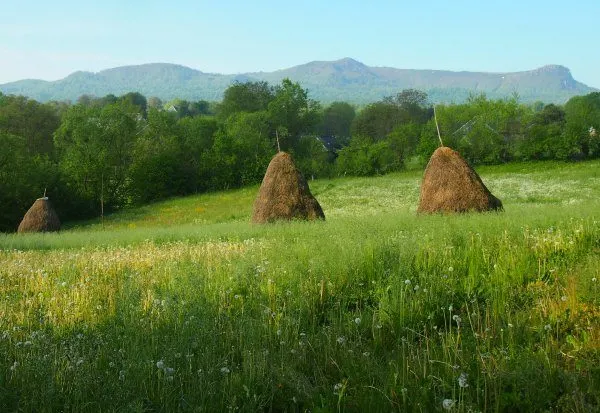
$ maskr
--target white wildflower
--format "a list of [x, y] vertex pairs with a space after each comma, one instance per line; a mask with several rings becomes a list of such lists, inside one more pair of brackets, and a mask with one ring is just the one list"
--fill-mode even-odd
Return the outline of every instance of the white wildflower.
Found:
[[407, 286], [411, 284], [411, 280], [410, 279], [406, 279], [404, 282]]
[[461, 373], [458, 379], [458, 381], [459, 387], [464, 388], [465, 388], [469, 386], [467, 378], [468, 378], [468, 374], [464, 373]]
[[360, 325], [361, 323], [361, 318], [357, 317], [354, 319], [354, 323], [357, 325]]
[[342, 383], [336, 383], [333, 388], [334, 392], [334, 394], [338, 395], [341, 389], [342, 391], [343, 385]]
[[220, 369], [220, 372], [224, 374], [228, 374], [230, 373], [230, 369], [227, 367], [225, 366]]
[[159, 369], [164, 369], [165, 366], [163, 360], [160, 360], [156, 362], [156, 367]]
[[346, 338], [343, 336], [341, 336], [336, 339], [338, 340], [336, 340], [338, 344], [342, 345], [346, 342]]
[[442, 403], [442, 407], [446, 410], [451, 410], [455, 405], [455, 400], [449, 399], [444, 399]]

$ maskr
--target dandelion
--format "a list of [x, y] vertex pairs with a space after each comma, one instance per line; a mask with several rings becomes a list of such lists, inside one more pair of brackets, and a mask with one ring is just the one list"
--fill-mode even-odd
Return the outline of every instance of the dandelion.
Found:
[[83, 364], [84, 360], [83, 359], [79, 359], [76, 364], [77, 366], [81, 366], [79, 365]]
[[343, 384], [341, 383], [336, 383], [333, 388], [333, 393], [336, 395], [340, 394], [339, 393], [343, 388]]
[[120, 370], [119, 373], [119, 379], [120, 381], [124, 381], [125, 377], [125, 372], [124, 370]]
[[597, 280], [597, 279], [598, 278], [594, 277], [590, 280], [595, 283]]
[[31, 346], [32, 344], [32, 342], [28, 340], [29, 341], [25, 341], [24, 344], [23, 342], [24, 346]]
[[564, 296], [561, 297], [561, 301], [566, 302], [567, 300], [567, 296], [562, 295]]
[[354, 323], [357, 325], [360, 325], [361, 323], [361, 318], [357, 317], [354, 319]]
[[449, 312], [453, 311], [453, 305], [452, 304], [448, 307], [448, 311], [451, 311]]
[[546, 324], [544, 327], [544, 328], [546, 331], [550, 331], [551, 329], [551, 328], [550, 324]]
[[509, 323], [508, 322], [508, 327], [511, 328], [513, 327], [513, 324]]
[[163, 360], [160, 360], [156, 362], [156, 367], [159, 369], [164, 369], [165, 366]]
[[339, 336], [336, 341], [337, 341], [338, 344], [342, 345], [346, 342], [346, 338], [343, 336]]
[[464, 388], [465, 388], [469, 386], [467, 378], [468, 378], [468, 374], [464, 373], [461, 373], [458, 379], [458, 381], [459, 387]]
[[414, 292], [418, 292], [418, 291], [420, 288], [419, 284], [418, 286], [417, 284], [413, 289]]
[[442, 402], [442, 407], [446, 410], [451, 410], [455, 405], [455, 400], [449, 399], [444, 399]]
[[228, 374], [230, 373], [230, 369], [227, 367], [225, 366], [221, 368], [220, 371], [223, 374]]
[[455, 314], [452, 318], [457, 324], [458, 325], [460, 325], [461, 321], [462, 321], [460, 316], [459, 316]]
[[282, 332], [281, 328], [280, 330], [279, 328], [276, 332], [277, 337], [278, 336], [281, 336]]
[[448, 272], [453, 272], [454, 270], [455, 269], [451, 266], [449, 267], [448, 268]]
[[11, 367], [10, 369], [11, 371], [15, 371], [19, 365], [19, 362], [15, 361]]
[[411, 283], [410, 279], [406, 279], [404, 282], [406, 286], [407, 284], [407, 286], [411, 284]]
[[166, 374], [170, 376], [173, 375], [174, 371], [174, 369], [170, 367], [166, 367], [168, 368], [164, 368], [166, 369], [164, 370]]

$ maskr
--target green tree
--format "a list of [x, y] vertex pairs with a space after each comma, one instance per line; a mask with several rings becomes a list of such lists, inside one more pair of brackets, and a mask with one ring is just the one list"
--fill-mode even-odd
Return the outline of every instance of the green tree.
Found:
[[517, 156], [521, 159], [529, 160], [536, 159], [548, 159], [563, 158], [569, 154], [569, 145], [566, 145], [564, 137], [565, 117], [565, 113], [563, 109], [553, 104], [549, 104], [535, 114], [523, 138], [517, 148]]
[[269, 104], [274, 98], [274, 89], [266, 82], [261, 81], [257, 82], [235, 82], [225, 90], [223, 99], [217, 109], [217, 113], [220, 119], [226, 119], [232, 114], [240, 112], [256, 112], [266, 110]]
[[324, 109], [320, 129], [321, 136], [332, 137], [334, 140], [334, 146], [337, 150], [349, 142], [351, 134], [351, 126], [356, 114], [354, 107], [346, 102], [334, 102]]
[[281, 149], [287, 151], [293, 151], [299, 143], [300, 138], [304, 135], [314, 134], [319, 123], [320, 106], [318, 102], [308, 97], [308, 91], [302, 88], [299, 83], [290, 81], [288, 78], [282, 80], [281, 84], [275, 87], [275, 95], [272, 101], [268, 105], [271, 123], [277, 132], [279, 138]]
[[[566, 122], [565, 129], [566, 139], [571, 148], [570, 157], [579, 158], [600, 156], [600, 139], [597, 134], [600, 129], [600, 92], [593, 92], [584, 96], [576, 96], [570, 99], [565, 105], [565, 116]], [[596, 131], [595, 135], [592, 131]]]
[[138, 126], [138, 108], [123, 101], [102, 108], [82, 105], [75, 105], [65, 114], [62, 124], [55, 134], [55, 143], [59, 153], [60, 167], [74, 192], [82, 198], [100, 205], [99, 209], [119, 207], [127, 202], [126, 178]]
[[0, 95], [0, 131], [22, 137], [25, 141], [28, 152], [32, 157], [38, 154], [44, 154], [52, 156], [54, 147], [53, 142], [53, 134], [60, 124], [60, 118], [52, 105], [42, 104], [34, 100], [21, 96], [8, 96]]
[[21, 219], [35, 199], [43, 195], [45, 188], [51, 189], [49, 193], [54, 194], [53, 190], [58, 180], [58, 171], [45, 155], [31, 155], [25, 138], [7, 133], [0, 130], [0, 178], [0, 231], [15, 231]]

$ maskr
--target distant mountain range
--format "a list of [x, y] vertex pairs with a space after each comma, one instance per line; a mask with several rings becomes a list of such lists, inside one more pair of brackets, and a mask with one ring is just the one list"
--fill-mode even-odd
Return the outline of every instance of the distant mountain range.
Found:
[[585, 94], [599, 90], [574, 80], [569, 69], [559, 65], [550, 65], [528, 71], [504, 73], [400, 69], [387, 67], [370, 67], [349, 57], [335, 61], [316, 61], [277, 71], [229, 75], [206, 73], [180, 65], [160, 63], [118, 67], [101, 71], [97, 73], [78, 71], [58, 81], [22, 80], [0, 85], [1, 93], [24, 95], [42, 102], [52, 100], [75, 100], [83, 94], [101, 97], [109, 94], [120, 95], [133, 91], [139, 92], [148, 97], [155, 96], [167, 101], [175, 98], [216, 101], [221, 100], [224, 90], [234, 81], [266, 81], [275, 85], [286, 77], [299, 83], [309, 90], [309, 96], [324, 103], [339, 101], [361, 104], [377, 101], [383, 97], [393, 95], [406, 88], [413, 88], [425, 91], [433, 102], [462, 102], [471, 94], [485, 93], [489, 98], [501, 98], [511, 96], [516, 92], [523, 102], [542, 101], [548, 103], [564, 103], [572, 96]]

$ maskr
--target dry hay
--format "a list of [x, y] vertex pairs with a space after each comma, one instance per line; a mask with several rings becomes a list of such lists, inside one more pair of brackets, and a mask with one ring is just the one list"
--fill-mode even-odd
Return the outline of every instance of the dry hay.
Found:
[[447, 147], [440, 147], [433, 153], [425, 170], [421, 189], [419, 205], [417, 211], [421, 213], [482, 211], [497, 210], [502, 210], [502, 202], [492, 194], [483, 183], [479, 176], [457, 152]]
[[57, 214], [56, 213], [47, 197], [38, 198], [26, 213], [23, 218], [18, 228], [18, 232], [42, 232], [59, 231], [61, 224]]
[[291, 156], [284, 152], [280, 152], [271, 160], [264, 177], [258, 195], [255, 201], [252, 219], [252, 223], [265, 223], [280, 220], [286, 220], [301, 219], [306, 220], [325, 219], [323, 211], [317, 200], [313, 196], [306, 181], [295, 165]]

